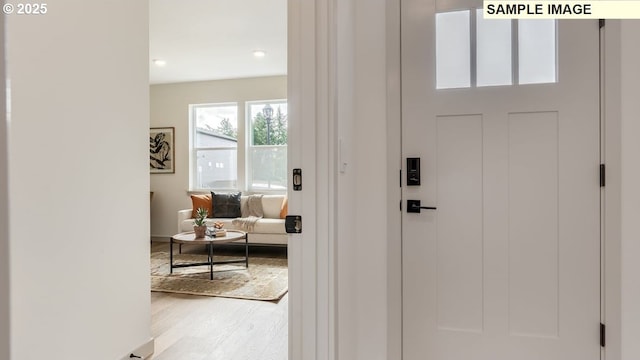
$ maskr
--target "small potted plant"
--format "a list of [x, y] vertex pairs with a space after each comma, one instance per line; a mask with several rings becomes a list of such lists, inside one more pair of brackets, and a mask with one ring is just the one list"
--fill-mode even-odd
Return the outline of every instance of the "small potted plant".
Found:
[[206, 226], [205, 219], [207, 218], [208, 212], [206, 209], [201, 207], [197, 209], [196, 214], [197, 215], [195, 219], [194, 220], [194, 229], [195, 237], [198, 238], [204, 238], [205, 236], [206, 231], [207, 227]]

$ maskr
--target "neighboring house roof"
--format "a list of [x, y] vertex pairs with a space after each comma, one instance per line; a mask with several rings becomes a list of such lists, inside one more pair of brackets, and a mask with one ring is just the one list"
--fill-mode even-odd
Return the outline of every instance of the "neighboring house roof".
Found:
[[232, 142], [237, 142], [237, 139], [234, 138], [229, 136], [220, 134], [216, 132], [199, 128], [195, 130], [200, 134], [209, 136], [225, 140], [234, 141]]

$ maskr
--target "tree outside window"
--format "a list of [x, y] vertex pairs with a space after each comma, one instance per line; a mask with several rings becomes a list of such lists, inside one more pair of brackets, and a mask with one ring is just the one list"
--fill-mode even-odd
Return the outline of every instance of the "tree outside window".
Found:
[[248, 105], [251, 132], [252, 136], [249, 152], [250, 167], [248, 177], [249, 189], [258, 191], [265, 190], [285, 190], [287, 185], [287, 101], [263, 101], [261, 102], [253, 102]]

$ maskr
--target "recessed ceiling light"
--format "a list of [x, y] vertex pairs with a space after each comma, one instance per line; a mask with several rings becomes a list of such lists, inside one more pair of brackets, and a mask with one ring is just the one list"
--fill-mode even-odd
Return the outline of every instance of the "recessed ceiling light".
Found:
[[153, 63], [157, 66], [161, 67], [166, 65], [166, 61], [165, 60], [157, 59], [153, 59]]
[[265, 57], [266, 53], [265, 51], [261, 50], [254, 50], [253, 53], [254, 57], [258, 58], [262, 58]]

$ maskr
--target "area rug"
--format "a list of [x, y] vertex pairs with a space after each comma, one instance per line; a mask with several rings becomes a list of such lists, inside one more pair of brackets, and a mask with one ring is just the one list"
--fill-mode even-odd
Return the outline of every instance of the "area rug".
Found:
[[[288, 290], [288, 282], [287, 259], [250, 257], [248, 270], [241, 264], [234, 264], [214, 265], [213, 280], [210, 280], [209, 266], [200, 266], [174, 269], [173, 274], [169, 274], [169, 252], [153, 252], [151, 256], [151, 291], [166, 292], [197, 295], [271, 301], [279, 300]], [[176, 254], [173, 263], [201, 262], [207, 259], [207, 255], [193, 254]], [[214, 256], [215, 261], [230, 259], [230, 256]]]

